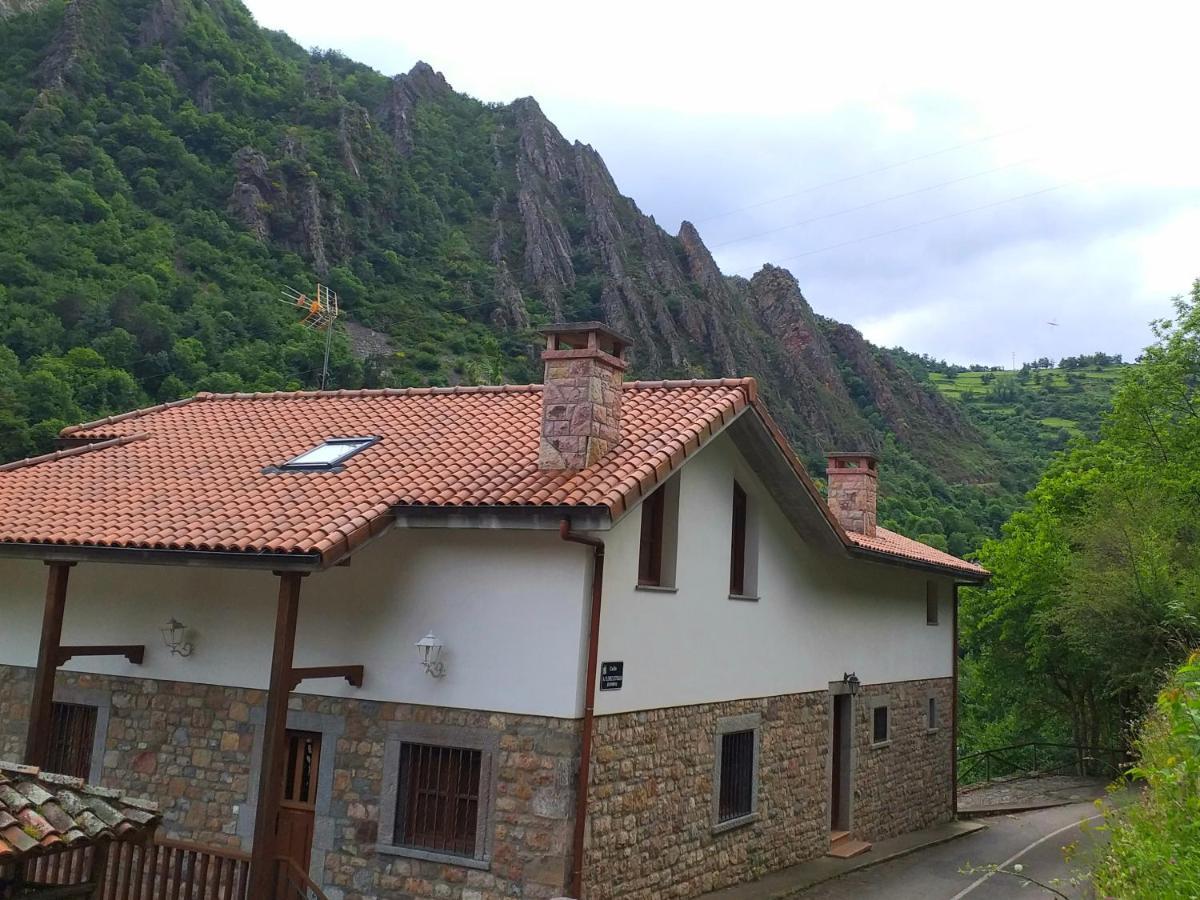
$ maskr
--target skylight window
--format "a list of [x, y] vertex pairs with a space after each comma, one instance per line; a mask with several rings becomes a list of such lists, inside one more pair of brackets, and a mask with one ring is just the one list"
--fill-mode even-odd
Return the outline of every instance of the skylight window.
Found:
[[337, 467], [350, 457], [376, 442], [378, 437], [338, 437], [327, 439], [319, 445], [293, 458], [279, 467], [285, 470], [329, 470]]

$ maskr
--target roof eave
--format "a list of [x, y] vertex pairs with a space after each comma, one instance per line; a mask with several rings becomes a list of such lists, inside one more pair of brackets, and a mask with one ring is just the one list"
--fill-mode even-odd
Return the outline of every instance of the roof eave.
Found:
[[496, 505], [462, 506], [398, 505], [391, 507], [396, 528], [500, 529], [537, 530], [558, 530], [563, 519], [570, 520], [575, 531], [606, 531], [612, 528], [613, 516], [609, 507], [602, 505]]
[[87, 562], [144, 565], [176, 565], [273, 571], [314, 572], [324, 567], [321, 554], [294, 552], [220, 551], [72, 544], [7, 542], [0, 544], [0, 558], [36, 559], [46, 562], [72, 563]]
[[975, 572], [956, 567], [918, 560], [879, 550], [855, 545], [847, 547], [849, 555], [867, 560], [952, 577], [963, 583], [972, 584], [984, 584], [992, 577], [990, 572]]

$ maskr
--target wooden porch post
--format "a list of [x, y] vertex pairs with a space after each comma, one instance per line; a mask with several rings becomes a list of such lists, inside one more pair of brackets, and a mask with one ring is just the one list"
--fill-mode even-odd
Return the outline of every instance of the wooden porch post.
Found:
[[274, 640], [264, 734], [263, 753], [260, 770], [258, 802], [251, 853], [248, 897], [265, 900], [274, 896], [274, 876], [276, 849], [276, 827], [282, 791], [283, 772], [286, 764], [286, 728], [288, 697], [290, 693], [301, 580], [305, 575], [297, 572], [278, 573], [280, 579]]
[[49, 569], [37, 665], [31, 702], [25, 752], [25, 764], [41, 767], [47, 760], [50, 744], [55, 675], [58, 668], [69, 571], [74, 562], [48, 562]]

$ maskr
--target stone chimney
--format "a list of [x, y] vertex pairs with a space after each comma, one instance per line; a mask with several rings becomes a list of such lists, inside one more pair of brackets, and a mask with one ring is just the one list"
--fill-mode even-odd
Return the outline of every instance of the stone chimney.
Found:
[[623, 354], [631, 341], [598, 321], [554, 325], [541, 330], [548, 342], [541, 356], [545, 364], [539, 468], [545, 470], [580, 470], [593, 465], [621, 440], [621, 409], [623, 373], [627, 367]]
[[827, 498], [829, 507], [844, 530], [871, 536], [876, 534], [878, 459], [870, 452], [846, 452], [827, 454]]

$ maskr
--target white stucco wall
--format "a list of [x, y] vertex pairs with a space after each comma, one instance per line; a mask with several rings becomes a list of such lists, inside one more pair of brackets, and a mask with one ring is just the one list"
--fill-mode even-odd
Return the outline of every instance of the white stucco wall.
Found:
[[[599, 660], [624, 662], [624, 682], [621, 690], [598, 692], [596, 709], [600, 714], [824, 689], [853, 670], [865, 684], [952, 675], [952, 579], [939, 578], [939, 626], [926, 625], [926, 575], [916, 571], [819, 554], [806, 547], [744, 461], [729, 435], [722, 435], [681, 469], [676, 593], [636, 590], [641, 508], [634, 510], [602, 537], [607, 545]], [[735, 477], [747, 492], [758, 535], [757, 601], [731, 600], [728, 593], [732, 486]]]
[[[579, 673], [590, 553], [584, 547], [563, 544], [556, 532], [445, 530], [395, 530], [360, 551], [349, 567], [338, 567], [303, 579], [295, 661], [297, 667], [363, 663], [366, 681], [360, 690], [340, 680], [305, 681], [300, 692], [572, 718], [582, 713]], [[187, 567], [80, 564], [71, 570], [63, 642], [70, 644], [145, 643], [147, 660], [140, 667], [112, 658], [74, 659], [64, 667], [68, 670], [260, 688], [267, 687], [278, 580], [268, 573]], [[0, 663], [33, 666], [36, 660], [47, 568], [35, 561], [0, 560]], [[414, 643], [431, 629], [445, 641], [446, 678], [436, 680], [423, 673]], [[192, 628], [195, 651], [190, 658], [173, 657], [165, 648], [158, 628], [172, 615]]]

